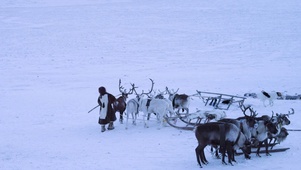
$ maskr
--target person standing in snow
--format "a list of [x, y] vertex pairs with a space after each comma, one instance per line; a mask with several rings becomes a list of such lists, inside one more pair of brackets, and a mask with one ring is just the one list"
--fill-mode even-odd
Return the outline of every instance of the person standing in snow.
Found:
[[100, 114], [98, 123], [101, 125], [101, 132], [103, 132], [106, 130], [105, 125], [108, 124], [109, 124], [107, 129], [109, 130], [113, 130], [114, 128], [113, 122], [116, 120], [115, 109], [114, 111], [113, 103], [115, 102], [116, 98], [111, 94], [106, 92], [106, 91], [105, 87], [100, 86], [98, 90], [100, 95], [97, 101], [100, 107], [100, 111], [99, 114]]

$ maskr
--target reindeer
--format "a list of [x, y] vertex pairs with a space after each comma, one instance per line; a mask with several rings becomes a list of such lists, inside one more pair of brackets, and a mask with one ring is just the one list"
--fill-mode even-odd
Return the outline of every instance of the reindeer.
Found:
[[[295, 109], [291, 108], [292, 112], [288, 111], [288, 114], [284, 114], [280, 113], [281, 114], [276, 113], [275, 116], [273, 110], [272, 113], [272, 118], [271, 118], [273, 123], [280, 129], [279, 133], [275, 134], [268, 133], [268, 138], [270, 139], [269, 144], [270, 145], [272, 145], [271, 150], [276, 143], [277, 142], [279, 143], [285, 140], [288, 135], [287, 129], [282, 126], [290, 125], [290, 120], [288, 119], [289, 115], [290, 115], [294, 114], [294, 110]], [[273, 140], [273, 144], [272, 142]]]
[[126, 122], [126, 129], [128, 129], [128, 124], [129, 116], [131, 113], [132, 117], [132, 124], [135, 125], [136, 125], [137, 116], [139, 112], [138, 107], [139, 109], [139, 105], [138, 101], [141, 99], [137, 97], [139, 96], [136, 96], [136, 98], [131, 99], [127, 102], [126, 109], [126, 113], [127, 117]]
[[123, 114], [126, 109], [126, 101], [128, 97], [128, 95], [132, 94], [133, 92], [133, 86], [129, 91], [128, 93], [127, 90], [122, 86], [121, 85], [121, 79], [119, 79], [119, 91], [121, 92], [121, 96], [115, 100], [114, 105], [113, 105], [116, 112], [118, 111], [120, 114], [120, 118], [119, 120], [122, 125], [123, 123]]
[[[161, 122], [161, 127], [163, 126], [164, 122], [164, 115], [168, 114], [168, 112], [173, 112], [173, 111], [169, 106], [167, 102], [161, 99], [151, 99], [150, 97], [147, 99], [143, 99], [143, 95], [150, 96], [148, 95], [152, 92], [154, 83], [152, 79], [150, 79], [152, 83], [151, 90], [148, 91], [150, 92], [145, 93], [143, 90], [142, 93], [137, 93], [136, 88], [137, 87], [133, 87], [133, 90], [136, 95], [136, 98], [129, 100], [127, 108], [127, 115], [128, 117], [130, 112], [133, 116], [135, 113], [135, 117], [133, 123], [134, 123], [137, 117], [137, 115], [141, 110], [144, 114], [143, 116], [144, 126], [148, 128], [148, 122], [149, 120], [145, 117], [148, 117], [149, 114], [154, 113], [155, 113], [156, 116], [158, 121]], [[128, 123], [128, 118], [127, 121]]]
[[[135, 125], [136, 125], [136, 122], [139, 111], [139, 102], [143, 96], [141, 95], [143, 94], [139, 95], [136, 92], [136, 97], [132, 99], [129, 100], [126, 105], [126, 113], [127, 117], [126, 124], [126, 129], [128, 129], [128, 124], [129, 116], [131, 113], [132, 117], [132, 124]], [[131, 84], [132, 86], [133, 92], [135, 88], [138, 88], [134, 86], [136, 85], [135, 84]]]
[[[279, 133], [278, 132], [277, 126], [273, 123], [271, 118], [269, 116], [263, 115], [263, 116], [255, 118], [256, 122], [256, 123], [252, 129], [251, 130], [252, 137], [254, 138], [254, 144], [257, 145], [257, 150], [256, 155], [260, 157], [259, 152], [261, 147], [264, 142], [265, 144], [266, 155], [270, 155], [268, 149], [268, 143], [267, 141], [268, 137], [268, 133], [275, 134]], [[251, 108], [248, 109], [255, 115], [257, 115], [255, 111]]]
[[228, 158], [228, 163], [232, 165], [232, 161], [236, 162], [234, 156], [233, 150], [237, 149], [242, 148], [245, 153], [246, 153], [250, 152], [250, 148], [249, 143], [245, 136], [243, 134], [238, 127], [233, 124], [229, 123], [228, 123], [209, 122], [211, 123], [201, 124], [197, 127], [195, 131], [195, 135], [198, 141], [198, 145], [195, 150], [197, 160], [198, 164], [202, 167], [201, 162], [204, 164], [208, 164], [208, 162], [205, 156], [204, 149], [207, 145], [214, 145], [214, 146], [218, 145], [220, 146], [220, 150], [222, 154], [222, 162], [223, 164], [227, 164], [225, 161], [225, 154], [227, 150]]
[[[244, 115], [244, 117], [240, 117], [235, 119], [231, 118], [224, 118], [219, 120], [218, 122], [231, 123], [235, 125], [239, 128], [246, 138], [247, 141], [251, 142], [251, 129], [254, 128], [255, 123], [255, 118], [257, 114], [252, 112], [251, 112], [249, 116], [248, 114], [247, 116], [246, 111], [251, 107], [249, 106], [240, 105], [240, 107]], [[244, 154], [244, 155], [246, 159], [250, 159], [251, 158], [249, 154]], [[220, 157], [219, 156], [216, 149], [215, 155], [216, 157]]]
[[[268, 137], [270, 140], [269, 144], [271, 147], [272, 150], [273, 148], [273, 147], [276, 143], [276, 142], [280, 143], [284, 141], [287, 137], [289, 134], [286, 128], [285, 127], [281, 127], [281, 128], [278, 134], [277, 135], [273, 135], [269, 133], [268, 132]], [[272, 140], [274, 139], [274, 141], [272, 144]]]
[[162, 92], [159, 90], [159, 94], [155, 95], [157, 94], [154, 94], [154, 98], [157, 99], [159, 99], [164, 100], [168, 105], [170, 111], [171, 109], [170, 113], [170, 116], [172, 116], [176, 113], [173, 111], [173, 106], [171, 101], [163, 96], [168, 93], [166, 91], [166, 90]]
[[288, 111], [288, 114], [284, 114], [280, 113], [281, 114], [276, 113], [274, 117], [274, 113], [272, 110], [273, 115], [272, 113], [272, 118], [271, 118], [273, 123], [275, 123], [282, 127], [282, 126], [287, 125], [291, 124], [290, 123], [290, 120], [288, 119], [289, 115], [290, 115], [294, 114], [294, 110], [295, 109], [291, 108], [292, 112]]
[[186, 110], [186, 114], [190, 113], [189, 112], [190, 98], [188, 95], [184, 94], [177, 94], [178, 90], [180, 89], [177, 89], [177, 91], [170, 91], [167, 86], [166, 89], [166, 91], [169, 95], [169, 100], [173, 102], [172, 103], [174, 109], [178, 109], [177, 113], [178, 112], [179, 113], [181, 109], [182, 111]]

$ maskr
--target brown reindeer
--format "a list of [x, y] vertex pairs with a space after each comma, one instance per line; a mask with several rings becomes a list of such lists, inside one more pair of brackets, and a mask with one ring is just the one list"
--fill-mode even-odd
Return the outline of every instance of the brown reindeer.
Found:
[[234, 154], [234, 150], [236, 150], [240, 148], [247, 154], [248, 150], [250, 150], [250, 144], [243, 133], [241, 132], [240, 128], [235, 125], [231, 123], [230, 123], [208, 122], [210, 123], [201, 124], [197, 127], [195, 131], [195, 135], [198, 141], [198, 145], [195, 150], [197, 160], [198, 164], [202, 167], [201, 162], [204, 164], [208, 164], [208, 162], [205, 156], [204, 149], [207, 145], [220, 146], [220, 150], [222, 154], [222, 163], [226, 165], [225, 158], [225, 154], [227, 151], [228, 157], [228, 163], [232, 165], [232, 161], [236, 162], [235, 161]]
[[121, 96], [119, 98], [118, 97], [114, 103], [114, 108], [117, 113], [117, 110], [120, 114], [120, 118], [119, 120], [122, 125], [123, 123], [123, 114], [126, 109], [126, 101], [128, 97], [128, 95], [132, 94], [133, 92], [133, 87], [134, 89], [133, 83], [132, 85], [131, 83], [132, 87], [127, 93], [127, 90], [122, 86], [121, 85], [121, 81], [119, 78], [119, 91], [121, 92]]

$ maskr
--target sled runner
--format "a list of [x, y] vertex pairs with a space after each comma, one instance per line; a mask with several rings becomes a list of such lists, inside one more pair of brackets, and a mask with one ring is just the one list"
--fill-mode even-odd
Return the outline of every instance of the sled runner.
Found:
[[[276, 149], [270, 149], [269, 152], [271, 153], [282, 152], [286, 152], [284, 151], [291, 149], [289, 148], [278, 148]], [[243, 155], [243, 152], [237, 152], [239, 153], [235, 153], [238, 155]], [[264, 152], [266, 151], [263, 150], [259, 151], [259, 153], [266, 153]], [[252, 150], [251, 153], [257, 153], [256, 150]]]

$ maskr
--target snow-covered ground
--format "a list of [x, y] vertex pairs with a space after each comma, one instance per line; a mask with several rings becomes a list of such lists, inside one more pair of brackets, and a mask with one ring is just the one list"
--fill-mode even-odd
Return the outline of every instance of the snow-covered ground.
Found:
[[[174, 170], [199, 169], [194, 152], [197, 142], [192, 131], [179, 130], [168, 126], [158, 131], [156, 121], [151, 121], [150, 128], [144, 128], [141, 113], [137, 126], [130, 125], [127, 131], [125, 125], [115, 121], [115, 130], [101, 133], [98, 123], [98, 110], [86, 113], [97, 104], [98, 86], [105, 86], [109, 92], [117, 96], [119, 93], [117, 80], [121, 79], [125, 89], [135, 82], [139, 90], [146, 90], [150, 88], [149, 77], [155, 81], [154, 89], [163, 90], [167, 86], [172, 89], [180, 89], [178, 93], [195, 94], [197, 90], [224, 93], [242, 96], [245, 93], [266, 90], [285, 91], [289, 94], [301, 93], [301, 77], [299, 73], [301, 68], [301, 2], [297, 0], [280, 1], [276, 0], [211, 1], [189, 0], [140, 1], [124, 0], [1, 0], [0, 4], [0, 126], [0, 170], [35, 169], [146, 169], [170, 169]], [[258, 158], [252, 153], [252, 160], [246, 160], [241, 156], [237, 156], [237, 162], [234, 166], [222, 165], [221, 161], [212, 157], [207, 148], [206, 155], [210, 163], [203, 168], [210, 169], [299, 169], [301, 164], [299, 156], [301, 133], [290, 131], [287, 140], [276, 147], [290, 147], [288, 151]], [[258, 99], [247, 99], [246, 103], [252, 104], [258, 114], [287, 113], [291, 108], [295, 108], [295, 114], [290, 116], [291, 122], [287, 129], [301, 129], [300, 100], [276, 100], [274, 106], [265, 107]], [[237, 117], [242, 115], [239, 108], [233, 104], [227, 112], [227, 117]], [[194, 98], [190, 110], [206, 108], [200, 98]]]

